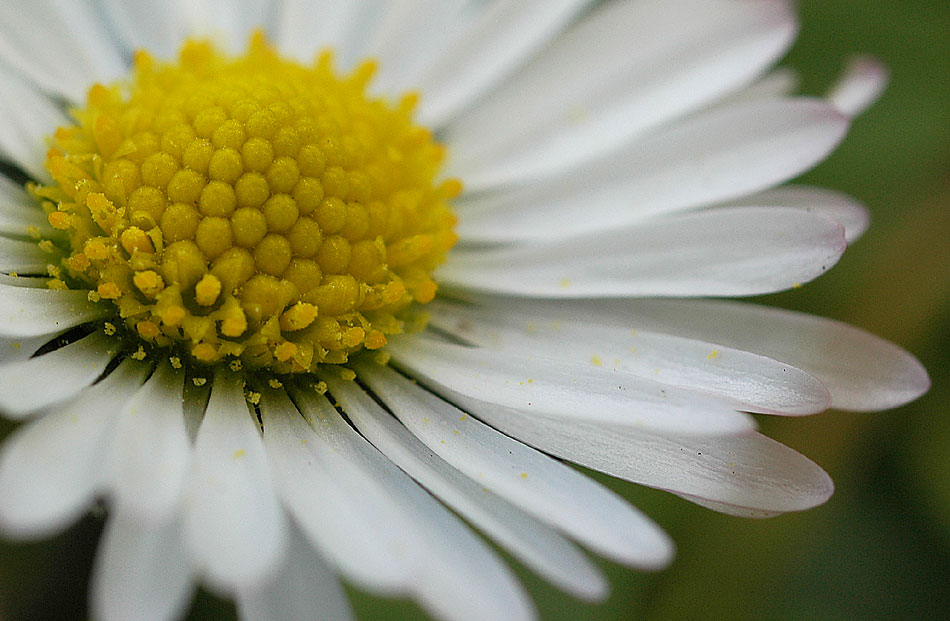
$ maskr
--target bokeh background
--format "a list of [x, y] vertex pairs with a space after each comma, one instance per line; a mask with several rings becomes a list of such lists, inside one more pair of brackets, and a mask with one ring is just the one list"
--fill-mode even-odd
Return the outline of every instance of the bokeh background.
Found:
[[[843, 61], [853, 52], [871, 53], [891, 67], [892, 81], [882, 100], [855, 123], [848, 139], [829, 160], [803, 177], [802, 181], [846, 191], [864, 201], [872, 213], [872, 226], [831, 272], [804, 288], [760, 300], [831, 317], [865, 328], [905, 347], [919, 357], [931, 374], [933, 387], [927, 396], [901, 409], [877, 414], [828, 413], [804, 419], [759, 418], [764, 431], [821, 463], [836, 481], [837, 493], [826, 505], [808, 512], [759, 521], [722, 516], [663, 493], [599, 476], [602, 481], [650, 513], [678, 542], [678, 558], [668, 570], [648, 576], [599, 560], [613, 587], [611, 598], [599, 605], [582, 604], [564, 595], [513, 563], [535, 599], [543, 619], [950, 619], [950, 364], [950, 2], [944, 0], [800, 0], [801, 36], [784, 63], [800, 72], [802, 93], [822, 94], [842, 69]], [[55, 540], [26, 544], [0, 543], [0, 619], [84, 619], [87, 578], [104, 516], [92, 514]], [[411, 602], [385, 600], [351, 591], [353, 605], [361, 619], [416, 619], [423, 615]], [[233, 619], [234, 606], [201, 592], [190, 617], [194, 619]], [[13, 427], [0, 421], [0, 437]]]

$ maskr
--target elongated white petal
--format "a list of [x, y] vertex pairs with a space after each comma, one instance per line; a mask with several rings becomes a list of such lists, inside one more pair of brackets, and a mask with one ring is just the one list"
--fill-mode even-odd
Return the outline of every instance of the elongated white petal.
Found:
[[727, 106], [739, 102], [760, 99], [781, 99], [791, 97], [797, 90], [799, 86], [799, 74], [789, 66], [783, 66], [774, 69], [754, 82], [746, 88], [736, 92], [721, 101], [719, 105]]
[[795, 451], [758, 433], [732, 437], [708, 438], [653, 434], [637, 429], [546, 419], [533, 414], [496, 407], [490, 407], [456, 394], [447, 396], [497, 429], [551, 454], [632, 482], [663, 489], [705, 501], [731, 513], [755, 514], [761, 516], [808, 509], [826, 501], [833, 492], [833, 485], [827, 474], [818, 466]]
[[46, 139], [55, 128], [65, 124], [66, 118], [61, 109], [48, 97], [40, 92], [32, 85], [5, 65], [0, 65], [0, 86], [3, 92], [0, 105], [0, 152], [35, 179], [44, 181], [51, 178], [43, 165], [47, 147]]
[[280, 6], [275, 22], [275, 42], [282, 52], [302, 61], [309, 62], [323, 49], [333, 49], [337, 61], [343, 69], [349, 69], [358, 59], [356, 53], [362, 38], [357, 33], [359, 27], [381, 9], [381, 0], [367, 0], [363, 2], [337, 2], [330, 0], [285, 0]]
[[232, 51], [244, 50], [249, 36], [256, 29], [260, 28], [267, 31], [271, 25], [277, 3], [266, 0], [186, 0], [181, 6], [188, 33], [214, 37]]
[[79, 290], [54, 290], [0, 285], [0, 335], [7, 337], [32, 337], [61, 332], [67, 329], [104, 316], [109, 311], [104, 307], [88, 301], [87, 291]]
[[0, 360], [5, 364], [23, 361], [29, 358], [44, 345], [46, 345], [54, 336], [42, 336], [24, 339], [0, 337]]
[[175, 372], [167, 362], [160, 365], [154, 374], [126, 405], [118, 419], [112, 461], [114, 475], [113, 488], [115, 506], [119, 512], [139, 520], [155, 523], [169, 520], [180, 504], [190, 460], [191, 447], [185, 428], [182, 410], [182, 390], [184, 373]]
[[379, 17], [371, 27], [369, 35], [351, 37], [360, 47], [356, 57], [378, 59], [380, 65], [371, 85], [373, 90], [388, 96], [415, 88], [420, 81], [419, 77], [435, 63], [463, 30], [475, 17], [481, 7], [467, 0], [393, 0], [373, 9]]
[[99, 21], [96, 8], [86, 0], [38, 0], [30, 2], [0, 2], [0, 57], [47, 91], [60, 94], [76, 102], [83, 100], [90, 85], [97, 81], [110, 81], [120, 76], [124, 68], [118, 49], [103, 23]]
[[101, 382], [83, 391], [76, 399], [20, 429], [4, 443], [0, 455], [0, 528], [9, 535], [27, 537], [47, 535], [63, 528], [82, 514], [107, 482], [106, 460], [117, 415], [125, 401], [131, 397], [146, 371], [145, 366], [128, 360]]
[[860, 56], [852, 59], [845, 70], [844, 74], [829, 92], [828, 98], [843, 113], [853, 117], [861, 114], [879, 98], [886, 87], [889, 76], [888, 68], [872, 57]]
[[488, 309], [436, 301], [429, 308], [432, 314], [430, 324], [481, 347], [512, 353], [531, 351], [540, 356], [579, 363], [590, 363], [666, 384], [712, 394], [740, 410], [763, 413], [797, 415], [821, 412], [830, 405], [830, 396], [826, 388], [814, 377], [792, 366], [766, 357], [703, 341], [635, 329], [635, 325], [624, 327], [591, 325], [582, 315], [568, 323], [558, 316], [546, 315], [543, 310], [535, 314], [494, 312]]
[[116, 353], [115, 343], [98, 331], [65, 346], [43, 355], [16, 362], [0, 365], [0, 410], [7, 418], [22, 419], [50, 405], [72, 397], [91, 384], [104, 372], [108, 363]]
[[159, 58], [169, 59], [174, 57], [188, 32], [184, 17], [186, 9], [179, 0], [163, 0], [159, 2], [128, 2], [121, 0], [102, 0], [104, 7], [104, 14], [111, 21], [122, 41], [130, 50], [144, 49]]
[[[503, 193], [487, 193], [460, 204], [459, 234], [465, 241], [509, 241], [562, 238], [590, 231], [606, 231], [655, 216], [710, 205], [765, 189], [792, 178], [823, 160], [845, 135], [849, 120], [825, 101], [799, 98], [742, 102], [696, 115], [667, 128], [657, 131], [617, 153], [611, 153], [571, 173]], [[466, 175], [466, 187], [471, 189]]]
[[585, 365], [507, 352], [501, 355], [490, 350], [464, 347], [415, 336], [391, 340], [389, 350], [400, 367], [408, 370], [415, 376], [488, 403], [534, 412], [545, 417], [634, 427], [672, 433], [714, 435], [750, 432], [754, 427], [753, 419], [726, 406], [711, 397], [702, 396], [626, 374]]
[[235, 377], [220, 371], [215, 377], [211, 397], [195, 443], [192, 470], [185, 498], [185, 535], [193, 561], [210, 586], [221, 591], [230, 592], [264, 582], [278, 571], [284, 558], [286, 544], [285, 517], [278, 503], [272, 486], [269, 466], [258, 429], [251, 419], [241, 386]]
[[186, 612], [194, 588], [186, 550], [183, 540], [180, 521], [176, 520], [163, 523], [143, 522], [118, 510], [110, 517], [99, 547], [91, 587], [91, 604], [95, 618], [105, 621], [122, 621], [133, 619], [144, 621], [159, 621], [178, 618]]
[[[361, 365], [358, 373], [415, 436], [434, 452], [463, 473], [525, 511], [548, 523], [607, 557], [644, 568], [664, 567], [672, 558], [673, 545], [663, 531], [617, 496], [575, 471], [493, 430], [386, 368]], [[370, 408], [371, 400], [365, 394], [356, 411], [364, 411]]]
[[472, 112], [450, 126], [447, 136], [458, 171], [463, 172], [467, 188], [475, 190], [552, 175], [628, 142], [631, 138], [672, 119], [682, 116], [750, 82], [788, 48], [797, 30], [793, 13], [785, 1], [744, 3], [710, 0], [650, 0], [635, 2], [604, 3], [558, 40]]
[[661, 218], [600, 234], [588, 234], [559, 241], [511, 247], [456, 250], [437, 274], [442, 283], [468, 289], [535, 297], [569, 298], [574, 297], [696, 296], [753, 295], [778, 291], [805, 283], [832, 268], [846, 248], [843, 226], [827, 217], [791, 208], [722, 208]]
[[494, 0], [480, 14], [470, 28], [460, 35], [420, 80], [419, 91], [426, 94], [419, 115], [423, 126], [440, 127], [460, 110], [497, 84], [551, 39], [588, 4], [591, 0], [523, 0], [516, 2]]
[[49, 264], [56, 263], [59, 258], [55, 255], [41, 250], [36, 242], [15, 240], [0, 236], [0, 270], [26, 274], [44, 274]]
[[896, 407], [917, 398], [929, 388], [930, 382], [926, 370], [915, 358], [900, 348], [863, 330], [836, 321], [791, 311], [730, 301], [696, 300], [588, 300], [566, 301], [553, 305], [539, 301], [492, 298], [483, 302], [511, 313], [540, 312], [570, 320], [583, 316], [589, 322], [607, 325], [630, 326], [713, 342], [766, 356], [795, 366], [819, 378], [832, 395], [832, 407], [860, 411], [871, 411]]
[[[304, 413], [311, 416], [310, 424], [317, 433], [334, 440], [341, 451], [345, 451], [361, 469], [371, 473], [391, 495], [394, 505], [400, 508], [409, 527], [407, 534], [411, 544], [410, 552], [418, 555], [418, 563], [406, 577], [410, 591], [423, 607], [436, 616], [447, 619], [526, 619], [532, 616], [531, 603], [508, 569], [483, 542], [361, 437], [337, 415], [326, 399], [311, 391], [298, 391], [294, 397]], [[352, 409], [345, 401], [337, 397], [345, 409]]]
[[377, 592], [404, 593], [409, 591], [408, 580], [417, 561], [400, 508], [362, 465], [361, 459], [334, 437], [339, 435], [335, 425], [327, 419], [339, 418], [334, 411], [308, 409], [319, 433], [315, 433], [284, 393], [265, 393], [261, 406], [265, 445], [273, 465], [275, 479], [283, 501], [304, 532], [346, 577], [363, 587]]
[[345, 621], [353, 617], [348, 601], [341, 585], [327, 564], [297, 530], [293, 529], [287, 561], [271, 581], [256, 587], [242, 590], [237, 593], [236, 601], [241, 618], [259, 621], [306, 621], [317, 619]]
[[820, 214], [837, 221], [844, 227], [846, 240], [849, 245], [857, 240], [868, 228], [870, 220], [867, 208], [853, 198], [845, 194], [824, 188], [792, 185], [775, 188], [728, 203], [735, 206], [758, 206], [793, 207]]

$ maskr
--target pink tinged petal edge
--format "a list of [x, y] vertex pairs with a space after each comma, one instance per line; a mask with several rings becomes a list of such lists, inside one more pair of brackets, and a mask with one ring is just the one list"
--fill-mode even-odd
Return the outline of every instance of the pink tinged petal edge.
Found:
[[103, 381], [81, 392], [76, 399], [19, 429], [0, 449], [0, 527], [7, 535], [25, 538], [43, 536], [59, 531], [80, 516], [89, 507], [96, 495], [105, 491], [108, 484], [106, 456], [110, 450], [115, 421], [124, 403], [132, 396], [147, 372], [147, 366], [127, 360]]
[[886, 88], [889, 77], [889, 69], [874, 58], [869, 56], [856, 56], [850, 60], [845, 69], [844, 73], [830, 90], [827, 97], [842, 113], [854, 117], [863, 113], [880, 98]]

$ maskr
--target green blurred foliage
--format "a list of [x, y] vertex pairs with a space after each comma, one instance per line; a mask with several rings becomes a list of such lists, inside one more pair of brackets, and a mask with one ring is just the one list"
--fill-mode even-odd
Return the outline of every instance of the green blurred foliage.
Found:
[[[804, 182], [843, 190], [863, 200], [872, 212], [872, 228], [828, 275], [802, 289], [766, 298], [764, 302], [829, 316], [866, 328], [911, 350], [927, 365], [935, 386], [927, 396], [901, 410], [875, 414], [829, 413], [803, 420], [761, 419], [763, 430], [821, 463], [836, 481], [837, 493], [824, 507], [760, 522], [722, 516], [663, 493], [593, 475], [638, 505], [666, 528], [678, 543], [678, 558], [668, 571], [646, 576], [598, 559], [614, 588], [608, 601], [593, 606], [571, 599], [511, 561], [535, 599], [543, 619], [893, 619], [950, 618], [950, 419], [946, 407], [950, 396], [950, 94], [950, 3], [939, 0], [801, 0], [802, 32], [786, 62], [800, 73], [802, 93], [824, 93], [852, 52], [870, 53], [885, 62], [892, 72], [891, 85], [880, 102], [856, 122], [844, 145], [826, 162], [802, 178]], [[0, 545], [0, 619], [85, 618], [85, 584], [102, 520], [93, 515], [51, 542]], [[411, 602], [382, 599], [351, 590], [353, 604], [361, 619], [416, 619], [422, 614]], [[202, 592], [192, 612], [192, 619], [233, 618], [233, 606]], [[0, 438], [12, 428], [0, 423]]]

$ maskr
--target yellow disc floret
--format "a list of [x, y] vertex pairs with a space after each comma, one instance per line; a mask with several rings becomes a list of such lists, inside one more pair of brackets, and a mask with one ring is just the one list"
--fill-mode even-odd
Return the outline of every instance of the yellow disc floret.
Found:
[[328, 52], [307, 67], [280, 57], [259, 34], [254, 36], [244, 57], [230, 58], [205, 41], [187, 41], [175, 62], [163, 63], [139, 51], [129, 80], [90, 89], [85, 107], [71, 112], [76, 124], [56, 131], [46, 164], [55, 183], [31, 188], [47, 210], [50, 225], [68, 235], [67, 257], [56, 268], [70, 287], [91, 289], [89, 297], [116, 306], [116, 317], [109, 325], [124, 325], [123, 334], [139, 339], [135, 347], [168, 347], [205, 364], [229, 359], [229, 364], [284, 373], [311, 371], [320, 365], [345, 363], [355, 351], [384, 347], [388, 336], [405, 330], [413, 303], [431, 301], [437, 287], [429, 276], [455, 242], [454, 217], [447, 203], [462, 189], [456, 180], [436, 181], [444, 150], [425, 129], [412, 124], [414, 94], [392, 104], [365, 94], [374, 66], [366, 62], [348, 76], [336, 75]]

